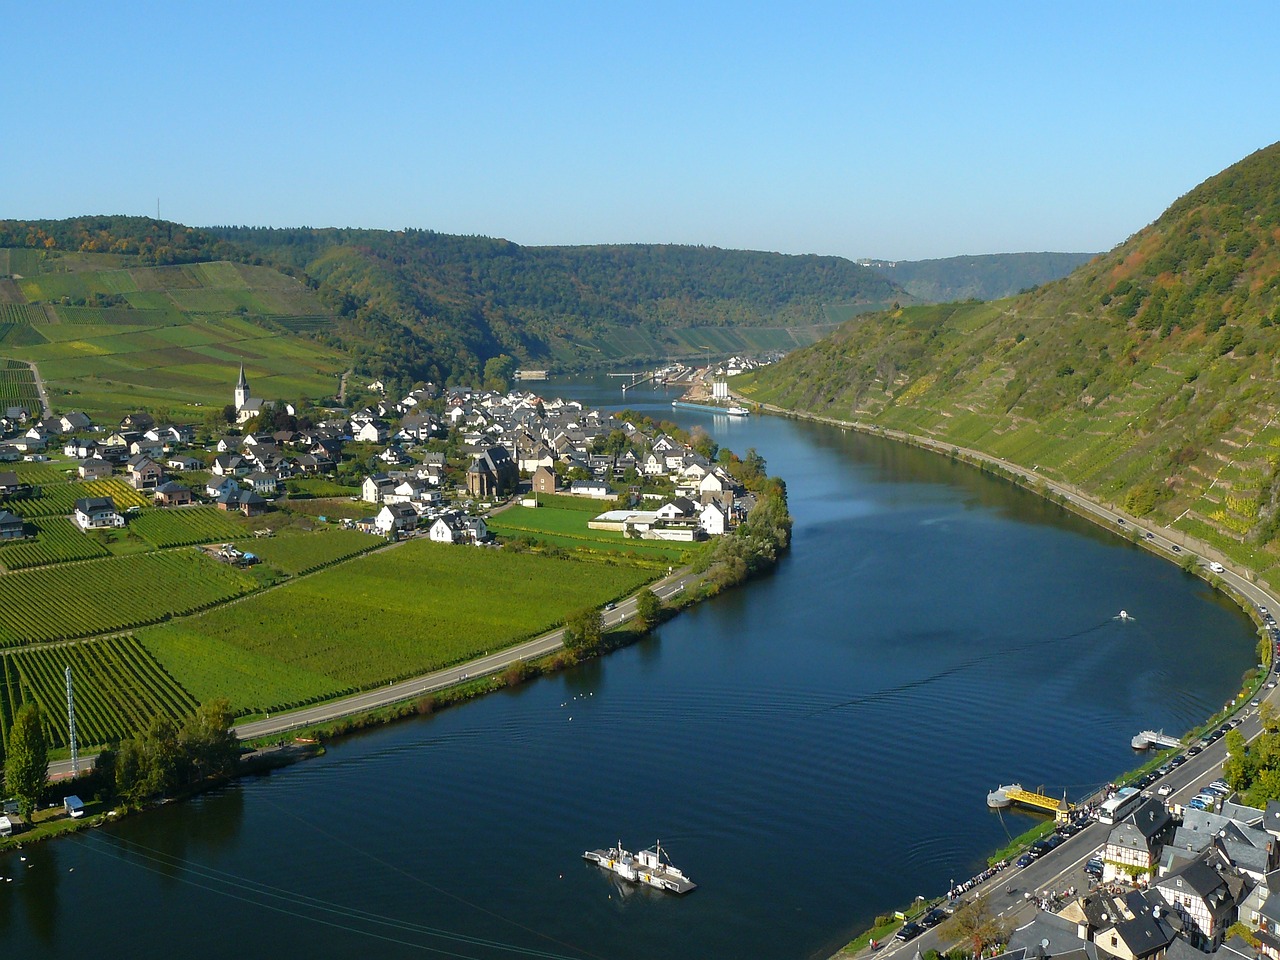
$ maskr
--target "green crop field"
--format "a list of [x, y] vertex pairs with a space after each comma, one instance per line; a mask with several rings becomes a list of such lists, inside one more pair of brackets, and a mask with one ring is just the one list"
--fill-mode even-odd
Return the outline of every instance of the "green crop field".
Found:
[[143, 631], [139, 637], [184, 687], [201, 700], [226, 695], [239, 710], [271, 710], [337, 690], [366, 687], [437, 668], [508, 646], [550, 628], [574, 611], [623, 596], [654, 577], [654, 572], [633, 565], [471, 549], [416, 540], [360, 558], [215, 611]]
[[[700, 544], [683, 544], [627, 539], [621, 533], [588, 529], [587, 521], [597, 515], [605, 505], [597, 501], [587, 511], [574, 504], [567, 506], [541, 506], [535, 509], [511, 507], [487, 522], [491, 532], [503, 539], [530, 536], [542, 542], [571, 549], [602, 550], [630, 554], [636, 557], [670, 563], [683, 562], [689, 554], [703, 548]], [[556, 498], [557, 502], [573, 498]]]
[[334, 529], [321, 529], [310, 533], [285, 532], [270, 538], [243, 541], [237, 544], [238, 549], [253, 553], [265, 562], [290, 575], [301, 575], [383, 545], [387, 542], [381, 537], [354, 530]]
[[0, 646], [17, 646], [28, 643], [78, 638], [136, 627], [205, 608], [252, 591], [258, 584], [253, 578], [194, 550], [171, 550], [56, 565], [0, 575]]
[[46, 735], [54, 748], [68, 746], [65, 689], [65, 669], [71, 667], [75, 693], [78, 742], [83, 746], [102, 746], [129, 736], [146, 725], [153, 716], [166, 715], [178, 720], [194, 711], [197, 702], [162, 667], [138, 641], [130, 636], [45, 648], [15, 651], [0, 656], [0, 730], [6, 735], [17, 705], [25, 699], [40, 704], [46, 723]]
[[28, 530], [34, 530], [36, 536], [32, 539], [15, 542], [0, 543], [0, 565], [10, 571], [30, 567], [69, 561], [90, 559], [107, 556], [108, 552], [96, 539], [85, 534], [71, 521], [62, 517], [49, 517], [26, 522]]
[[129, 519], [128, 530], [159, 548], [228, 541], [244, 536], [249, 526], [243, 518], [211, 507], [200, 506], [171, 509], [147, 509]]
[[150, 505], [150, 499], [118, 478], [106, 478], [99, 480], [42, 484], [37, 495], [8, 501], [7, 508], [25, 518], [64, 515], [74, 513], [76, 499], [91, 497], [111, 497], [119, 510]]

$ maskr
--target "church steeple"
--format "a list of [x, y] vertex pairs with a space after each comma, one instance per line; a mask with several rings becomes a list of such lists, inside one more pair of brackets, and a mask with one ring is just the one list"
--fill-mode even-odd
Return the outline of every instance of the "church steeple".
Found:
[[239, 377], [235, 388], [234, 397], [235, 408], [238, 410], [242, 409], [247, 403], [250, 397], [249, 386], [246, 377], [243, 362], [240, 366]]

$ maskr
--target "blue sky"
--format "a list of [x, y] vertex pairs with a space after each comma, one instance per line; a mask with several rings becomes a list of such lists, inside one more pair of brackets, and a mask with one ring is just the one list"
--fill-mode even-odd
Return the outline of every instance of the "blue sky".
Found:
[[679, 242], [755, 249], [907, 259], [1022, 250], [1102, 250], [1124, 240], [1202, 179], [1280, 137], [1280, 86], [1273, 67], [1280, 12], [1276, 4], [1108, 3], [564, 3], [536, 2], [17, 4], [5, 12], [6, 122], [0, 137], [0, 218], [54, 218], [89, 213], [156, 214], [190, 224], [411, 227], [504, 237], [520, 243]]

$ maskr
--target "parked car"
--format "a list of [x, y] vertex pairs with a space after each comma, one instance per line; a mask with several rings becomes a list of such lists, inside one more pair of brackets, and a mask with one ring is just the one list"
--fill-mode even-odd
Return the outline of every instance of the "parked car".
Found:
[[1188, 756], [1193, 756], [1198, 754], [1202, 751], [1203, 747], [1197, 744], [1188, 749], [1187, 752]]
[[1104, 870], [1104, 863], [1100, 857], [1094, 857], [1088, 860], [1084, 868], [1085, 872], [1090, 875], [1096, 877], [1100, 877]]
[[1191, 809], [1202, 810], [1208, 810], [1208, 805], [1201, 800], [1193, 798], [1192, 800], [1188, 802], [1186, 806]]
[[914, 921], [908, 921], [895, 935], [895, 939], [904, 942], [910, 941], [924, 932], [924, 928]]
[[939, 907], [935, 907], [926, 913], [920, 920], [920, 924], [926, 928], [932, 928], [947, 919], [948, 915], [946, 911]]
[[1016, 864], [1018, 867], [1023, 868], [1030, 866], [1035, 861], [1036, 857], [1030, 853], [1024, 853], [1017, 859]]

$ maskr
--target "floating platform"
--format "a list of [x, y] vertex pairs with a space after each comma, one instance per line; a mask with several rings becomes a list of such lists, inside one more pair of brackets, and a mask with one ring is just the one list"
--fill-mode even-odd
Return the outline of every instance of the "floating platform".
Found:
[[1020, 783], [1004, 785], [989, 793], [987, 799], [988, 806], [994, 809], [1003, 809], [1015, 804], [1027, 807], [1042, 813], [1051, 813], [1059, 820], [1066, 820], [1074, 808], [1065, 798], [1059, 799], [1024, 789]]
[[1181, 739], [1162, 733], [1163, 731], [1144, 730], [1131, 740], [1131, 747], [1136, 750], [1145, 750], [1153, 746], [1158, 746], [1162, 748], [1178, 748], [1182, 746]]

